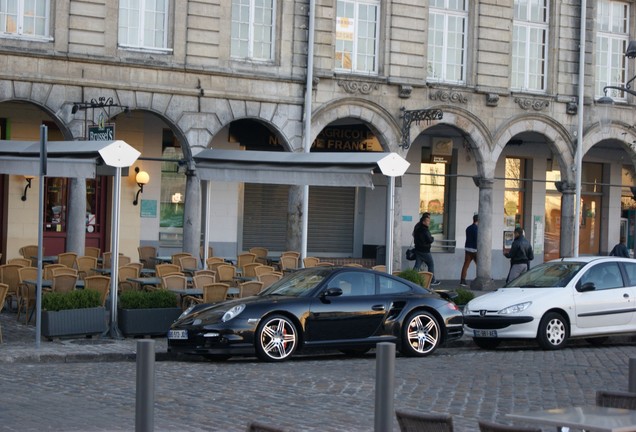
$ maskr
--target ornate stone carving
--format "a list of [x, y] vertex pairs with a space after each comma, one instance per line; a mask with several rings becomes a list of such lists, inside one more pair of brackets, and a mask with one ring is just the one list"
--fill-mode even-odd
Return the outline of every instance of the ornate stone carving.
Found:
[[412, 97], [411, 96], [412, 90], [412, 86], [408, 85], [400, 85], [399, 88], [399, 97], [404, 99]]
[[518, 97], [513, 100], [523, 109], [526, 110], [532, 109], [535, 111], [541, 111], [545, 109], [549, 106], [550, 102], [546, 100], [535, 99], [531, 98], [524, 98]]
[[494, 93], [490, 93], [486, 95], [486, 105], [489, 106], [494, 107], [498, 105], [499, 99], [499, 95]]
[[467, 96], [459, 92], [455, 91], [442, 90], [438, 90], [431, 93], [430, 92], [429, 99], [444, 102], [460, 103], [467, 104], [468, 100]]
[[568, 102], [566, 108], [566, 113], [570, 115], [573, 115], [577, 114], [578, 110], [578, 105], [576, 102], [572, 101], [570, 102]]
[[354, 81], [349, 81], [339, 80], [338, 85], [343, 88], [346, 93], [353, 94], [358, 93], [366, 95], [379, 88], [379, 84], [377, 83], [360, 82]]

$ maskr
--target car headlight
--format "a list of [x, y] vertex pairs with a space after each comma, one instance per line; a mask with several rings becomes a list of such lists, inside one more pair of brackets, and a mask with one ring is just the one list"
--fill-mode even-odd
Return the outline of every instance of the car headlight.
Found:
[[238, 305], [233, 307], [224, 314], [222, 318], [222, 322], [226, 322], [234, 318], [240, 314], [245, 308], [245, 304], [240, 304]]
[[195, 306], [196, 305], [192, 305], [186, 309], [179, 317], [178, 319], [182, 319], [183, 318], [190, 314], [190, 313], [193, 309]]
[[532, 303], [533, 302], [523, 302], [525, 303], [521, 303], [507, 307], [503, 309], [498, 312], [500, 314], [509, 314], [518, 313], [523, 311], [527, 309]]

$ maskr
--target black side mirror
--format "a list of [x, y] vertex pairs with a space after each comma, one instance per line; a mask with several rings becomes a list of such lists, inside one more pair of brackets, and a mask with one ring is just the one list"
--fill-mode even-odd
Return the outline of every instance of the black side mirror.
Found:
[[334, 297], [341, 296], [343, 293], [342, 289], [337, 287], [331, 287], [322, 292], [321, 296], [324, 297]]
[[577, 290], [580, 292], [585, 292], [592, 291], [596, 290], [595, 284], [592, 282], [587, 282], [577, 287]]

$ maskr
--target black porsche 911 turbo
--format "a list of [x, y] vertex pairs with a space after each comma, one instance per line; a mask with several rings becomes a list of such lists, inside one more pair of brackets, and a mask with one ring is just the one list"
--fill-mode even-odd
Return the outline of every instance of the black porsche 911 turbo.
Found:
[[229, 300], [214, 304], [201, 304], [188, 308], [171, 327], [168, 333], [168, 352], [201, 355], [211, 358], [224, 359], [237, 355], [256, 355], [263, 361], [284, 361], [297, 351], [315, 348], [339, 350], [347, 354], [364, 354], [380, 342], [393, 342], [400, 353], [407, 356], [426, 356], [432, 354], [441, 344], [461, 337], [463, 333], [463, 315], [453, 302], [432, 291], [395, 276], [367, 269], [351, 267], [315, 267], [292, 272], [256, 296]]

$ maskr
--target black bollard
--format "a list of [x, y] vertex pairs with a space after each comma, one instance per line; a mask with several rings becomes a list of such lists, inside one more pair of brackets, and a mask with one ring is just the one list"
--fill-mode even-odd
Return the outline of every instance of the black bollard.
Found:
[[395, 344], [387, 342], [377, 343], [376, 350], [376, 384], [375, 407], [375, 417], [374, 432], [384, 432], [393, 430], [394, 406], [394, 385], [395, 353], [396, 349]]
[[136, 405], [135, 432], [152, 432], [154, 429], [154, 403], [155, 385], [154, 381], [155, 375], [155, 340], [139, 340], [137, 344], [136, 373]]
[[631, 392], [636, 393], [636, 358], [630, 358], [629, 361], [628, 387], [628, 391]]

